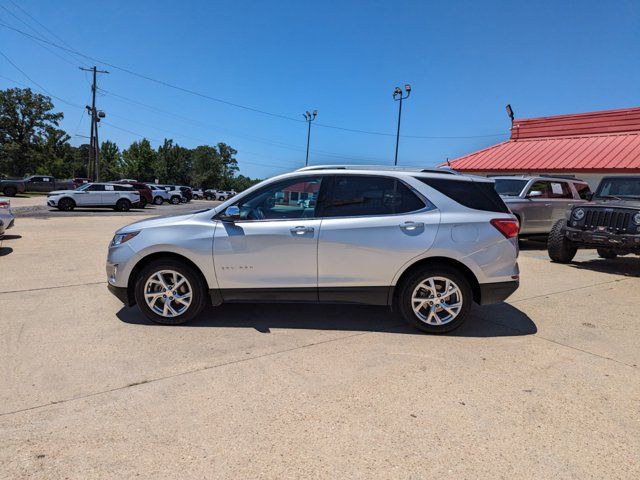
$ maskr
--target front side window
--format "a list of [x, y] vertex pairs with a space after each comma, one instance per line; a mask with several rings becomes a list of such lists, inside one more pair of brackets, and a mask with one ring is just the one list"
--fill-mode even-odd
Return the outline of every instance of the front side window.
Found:
[[426, 205], [415, 193], [402, 182], [394, 178], [378, 176], [355, 175], [351, 176], [334, 176], [334, 182], [323, 210], [323, 217], [368, 216], [374, 216], [405, 213], [423, 209]]
[[94, 192], [98, 192], [105, 191], [105, 186], [101, 184], [92, 184], [86, 188], [86, 191]]
[[[550, 182], [546, 181], [536, 181], [530, 186], [528, 193], [529, 196], [536, 196], [539, 198], [550, 198]], [[532, 195], [533, 192], [541, 192], [541, 195]]]
[[[312, 218], [316, 216], [317, 199], [322, 181], [322, 177], [300, 177], [286, 180], [263, 188], [244, 198], [236, 204], [240, 209], [240, 220], [280, 220], [306, 218]], [[300, 200], [300, 193], [307, 194], [306, 200]]]

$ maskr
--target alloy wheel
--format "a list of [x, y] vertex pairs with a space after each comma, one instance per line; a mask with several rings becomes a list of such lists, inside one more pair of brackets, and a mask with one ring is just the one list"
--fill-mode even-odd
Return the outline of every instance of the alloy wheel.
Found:
[[174, 270], [160, 270], [151, 275], [146, 282], [144, 289], [144, 294], [145, 300], [149, 308], [156, 314], [166, 318], [171, 318], [179, 316], [186, 312], [191, 304], [193, 291], [191, 285], [185, 276]]
[[459, 314], [463, 306], [463, 298], [461, 289], [456, 283], [445, 277], [434, 276], [427, 278], [417, 285], [412, 294], [411, 301], [411, 305], [414, 313], [419, 320], [430, 325], [443, 325], [452, 322]]

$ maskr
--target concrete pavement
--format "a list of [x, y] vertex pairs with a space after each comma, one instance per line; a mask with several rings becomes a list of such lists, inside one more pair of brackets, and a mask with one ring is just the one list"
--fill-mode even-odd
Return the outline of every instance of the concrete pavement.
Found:
[[0, 248], [0, 477], [17, 478], [297, 478], [639, 478], [640, 447], [640, 347], [640, 259], [631, 256], [607, 262], [582, 251], [573, 265], [552, 265], [539, 247], [526, 246], [521, 255], [522, 287], [507, 304], [478, 309], [466, 325], [449, 337], [419, 334], [383, 308], [348, 306], [272, 305], [229, 305], [207, 310], [197, 322], [176, 328], [150, 325], [136, 309], [123, 308], [106, 290], [104, 263], [107, 245], [117, 227], [141, 217], [107, 215], [86, 217], [22, 218]]

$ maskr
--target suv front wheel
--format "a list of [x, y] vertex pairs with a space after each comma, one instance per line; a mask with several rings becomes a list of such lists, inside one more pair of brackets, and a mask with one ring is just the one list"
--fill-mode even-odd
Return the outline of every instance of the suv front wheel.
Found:
[[404, 319], [417, 328], [428, 333], [445, 333], [456, 329], [464, 322], [473, 302], [473, 294], [468, 281], [459, 271], [454, 268], [443, 265], [441, 266], [428, 266], [420, 269], [411, 274], [401, 285], [398, 299], [399, 309]]
[[577, 248], [565, 235], [564, 229], [566, 224], [566, 219], [559, 219], [553, 226], [547, 240], [547, 246], [548, 254], [552, 261], [560, 263], [569, 263], [575, 256], [577, 252]]
[[135, 299], [140, 308], [147, 317], [154, 322], [162, 324], [173, 325], [185, 323], [191, 320], [199, 314], [205, 305], [207, 296], [206, 288], [203, 281], [194, 269], [184, 263], [171, 259], [164, 260], [160, 259], [152, 262], [141, 270], [135, 284]]

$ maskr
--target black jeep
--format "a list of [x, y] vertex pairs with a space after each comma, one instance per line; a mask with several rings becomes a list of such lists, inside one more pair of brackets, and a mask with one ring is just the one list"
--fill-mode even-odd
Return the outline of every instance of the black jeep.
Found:
[[567, 219], [558, 220], [553, 226], [548, 239], [548, 255], [554, 262], [567, 263], [571, 261], [579, 248], [595, 248], [601, 257], [609, 259], [632, 253], [640, 255], [640, 176], [618, 176], [616, 177], [604, 177], [589, 202], [574, 206], [567, 214]]

